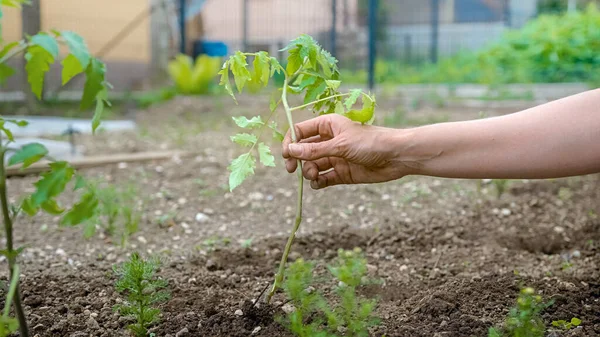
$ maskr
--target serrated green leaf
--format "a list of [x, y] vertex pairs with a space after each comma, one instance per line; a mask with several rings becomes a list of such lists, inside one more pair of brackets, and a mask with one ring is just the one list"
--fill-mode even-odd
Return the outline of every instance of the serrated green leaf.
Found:
[[233, 142], [240, 145], [248, 147], [252, 146], [257, 142], [257, 138], [255, 135], [246, 133], [240, 133], [230, 137]]
[[54, 61], [52, 54], [45, 49], [37, 45], [29, 47], [25, 57], [27, 61], [25, 69], [26, 69], [28, 81], [30, 84], [32, 91], [38, 99], [41, 99], [41, 95], [43, 87], [45, 74], [50, 70], [50, 66]]
[[61, 225], [74, 226], [79, 224], [91, 218], [95, 215], [96, 209], [98, 205], [98, 200], [93, 192], [88, 192], [82, 196], [81, 200], [72, 207], [64, 216], [61, 221]]
[[284, 136], [278, 129], [277, 123], [275, 121], [271, 121], [268, 126], [272, 129], [273, 133], [273, 138], [281, 142], [284, 140]]
[[338, 114], [343, 115], [345, 112], [344, 106], [342, 102], [341, 101], [337, 101], [335, 105], [335, 113]]
[[341, 85], [341, 81], [337, 80], [326, 80], [327, 87], [333, 90], [335, 90], [339, 89], [340, 85]]
[[305, 96], [304, 100], [304, 104], [309, 104], [307, 103], [314, 102], [317, 98], [317, 97], [324, 93], [327, 88], [327, 86], [324, 80], [320, 78], [318, 78], [313, 85], [307, 87]]
[[59, 46], [55, 38], [45, 33], [40, 33], [31, 37], [31, 43], [42, 48], [48, 52], [52, 55], [53, 59], [57, 59], [59, 55]]
[[260, 82], [263, 86], [267, 86], [269, 81], [270, 76], [270, 59], [267, 52], [261, 51], [256, 54], [253, 62], [253, 66], [255, 75]]
[[314, 76], [306, 75], [302, 75], [302, 78], [299, 84], [298, 85], [299, 89], [302, 90], [309, 86], [314, 85], [318, 77]]
[[345, 116], [354, 121], [359, 122], [363, 124], [367, 124], [373, 121], [374, 115], [375, 106], [376, 106], [374, 97], [372, 97], [366, 94], [362, 94], [363, 108], [360, 110], [351, 110], [346, 113]]
[[251, 79], [251, 75], [247, 67], [248, 65], [246, 61], [246, 55], [239, 51], [237, 51], [230, 59], [230, 67], [233, 74], [237, 89], [241, 93], [245, 84]]
[[0, 130], [5, 134], [9, 141], [14, 141], [14, 138], [12, 132], [4, 126], [7, 121], [0, 119]]
[[231, 192], [242, 183], [246, 179], [251, 175], [254, 174], [254, 170], [256, 166], [256, 160], [251, 153], [246, 153], [241, 155], [237, 158], [232, 161], [228, 168], [230, 172], [229, 181], [229, 186]]
[[17, 41], [6, 44], [0, 51], [0, 59], [4, 57], [6, 55], [13, 49], [19, 45], [20, 45], [21, 42], [20, 41]]
[[80, 175], [76, 175], [76, 179], [74, 188], [73, 190], [75, 191], [79, 189], [83, 188], [87, 186], [87, 182], [84, 177]]
[[23, 120], [5, 120], [5, 122], [10, 123], [11, 123], [20, 127], [24, 127], [28, 125], [29, 123], [27, 121]]
[[226, 61], [223, 65], [221, 69], [217, 74], [221, 75], [220, 82], [219, 84], [224, 87], [229, 94], [234, 100], [235, 101], [236, 99], [232, 89], [231, 84], [229, 80], [229, 61]]
[[303, 60], [299, 53], [299, 49], [298, 48], [290, 50], [290, 54], [288, 55], [286, 68], [286, 72], [288, 76], [292, 76], [297, 70], [301, 68], [303, 61]]
[[572, 318], [570, 323], [575, 327], [579, 326], [582, 322], [582, 320], [578, 318], [574, 317]]
[[107, 92], [105, 88], [104, 88], [97, 94], [95, 111], [94, 114], [92, 121], [92, 132], [94, 133], [96, 130], [100, 125], [102, 116], [105, 106], [110, 106], [110, 101], [109, 103], [106, 99], [107, 95]]
[[10, 157], [8, 164], [10, 165], [14, 165], [22, 163], [22, 168], [26, 168], [38, 161], [48, 154], [46, 147], [39, 143], [31, 143], [23, 146], [20, 150]]
[[84, 71], [84, 69], [81, 65], [80, 61], [72, 54], [69, 54], [62, 62], [63, 69], [62, 70], [62, 85], [64, 85], [70, 81], [74, 77]]
[[38, 211], [38, 207], [34, 207], [32, 204], [31, 198], [27, 198], [25, 199], [24, 199], [21, 205], [21, 209], [27, 214], [30, 216], [34, 216], [37, 212]]
[[276, 58], [272, 57], [270, 57], [271, 68], [270, 77], [274, 76], [275, 73], [281, 73], [281, 70], [282, 68], [279, 62]]
[[43, 210], [49, 214], [54, 215], [59, 215], [63, 213], [64, 209], [60, 207], [55, 199], [50, 199], [40, 205]]
[[83, 96], [81, 102], [80, 108], [83, 110], [87, 109], [91, 107], [95, 101], [98, 95], [105, 87], [105, 77], [106, 69], [105, 64], [96, 58], [92, 58], [85, 71], [86, 77], [86, 83], [85, 81]]
[[344, 103], [347, 109], [351, 109], [354, 104], [355, 104], [362, 93], [362, 90], [358, 89], [352, 89], [351, 91], [350, 89], [350, 94], [346, 99]]
[[39, 207], [45, 202], [57, 196], [64, 191], [65, 187], [72, 177], [74, 173], [74, 169], [65, 161], [50, 163], [50, 171], [42, 174], [42, 178], [35, 183], [36, 191], [31, 196], [31, 206], [35, 208]]
[[15, 74], [15, 70], [7, 65], [3, 63], [0, 63], [0, 86], [1, 86], [5, 84], [7, 79]]
[[242, 128], [247, 128], [251, 129], [260, 127], [264, 126], [264, 122], [262, 120], [260, 116], [255, 116], [250, 119], [248, 119], [244, 116], [239, 116], [241, 117], [232, 117], [232, 118], [236, 124], [238, 126]]
[[91, 59], [89, 51], [87, 46], [83, 38], [79, 35], [71, 31], [63, 31], [61, 32], [57, 32], [65, 41], [69, 49], [71, 55], [73, 55], [79, 62], [81, 69], [86, 69]]
[[258, 146], [258, 149], [260, 161], [264, 166], [273, 167], [275, 167], [275, 159], [271, 152], [270, 148], [265, 144], [261, 142]]

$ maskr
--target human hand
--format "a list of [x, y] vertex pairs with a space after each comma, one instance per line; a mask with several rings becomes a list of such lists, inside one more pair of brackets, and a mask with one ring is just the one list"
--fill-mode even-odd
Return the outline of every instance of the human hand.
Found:
[[297, 169], [297, 160], [305, 161], [303, 167], [303, 176], [310, 181], [312, 189], [320, 189], [330, 186], [341, 184], [352, 184], [384, 182], [400, 178], [410, 173], [410, 169], [401, 162], [394, 145], [394, 140], [398, 134], [398, 130], [360, 124], [340, 115], [330, 114], [315, 118], [296, 124], [295, 129], [298, 140], [297, 144], [292, 143], [290, 131], [283, 140], [283, 154], [287, 171], [291, 173]]

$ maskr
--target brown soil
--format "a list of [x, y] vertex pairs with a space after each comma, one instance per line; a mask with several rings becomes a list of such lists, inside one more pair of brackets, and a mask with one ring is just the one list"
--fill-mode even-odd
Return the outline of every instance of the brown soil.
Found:
[[[118, 184], [133, 182], [138, 188], [144, 216], [138, 233], [132, 236], [126, 249], [113, 245], [112, 238], [101, 235], [85, 241], [79, 228], [59, 228], [58, 218], [44, 215], [18, 218], [16, 243], [29, 245], [21, 258], [23, 298], [30, 325], [35, 336], [129, 336], [124, 327], [129, 323], [111, 309], [121, 298], [114, 290], [111, 266], [125, 259], [133, 251], [159, 255], [166, 261], [158, 274], [168, 280], [171, 299], [162, 306], [161, 322], [152, 329], [156, 336], [252, 336], [291, 336], [274, 319], [283, 313], [279, 307], [286, 299], [277, 293], [271, 306], [252, 304], [273, 276], [293, 218], [294, 180], [280, 169], [262, 170], [232, 194], [225, 190], [227, 162], [239, 152], [227, 139], [232, 130], [228, 114], [250, 114], [257, 104], [236, 108], [226, 103], [182, 100], [139, 114], [141, 132], [117, 135], [102, 134], [93, 139], [82, 139], [89, 152], [132, 152], [156, 148], [181, 148], [197, 151], [199, 156], [162, 162], [98, 168], [84, 171], [85, 176], [102, 177]], [[338, 248], [361, 247], [367, 255], [370, 276], [381, 282], [361, 289], [362, 296], [379, 298], [377, 313], [383, 323], [372, 331], [372, 336], [486, 336], [489, 326], [501, 324], [522, 286], [532, 286], [554, 304], [544, 311], [543, 320], [550, 328], [552, 320], [581, 318], [582, 326], [567, 332], [549, 331], [547, 336], [600, 336], [600, 233], [598, 176], [544, 181], [515, 181], [500, 199], [493, 197], [493, 187], [487, 184], [479, 195], [472, 181], [411, 177], [387, 184], [337, 187], [322, 191], [306, 192], [304, 222], [293, 248], [292, 259], [302, 256], [322, 266], [332, 261]], [[35, 177], [10, 179], [8, 188], [17, 195], [30, 192]], [[71, 203], [75, 196], [68, 192], [61, 201]], [[240, 247], [241, 240], [254, 239], [248, 248]], [[318, 288], [327, 294], [332, 285], [318, 284]], [[201, 222], [194, 219], [200, 211], [206, 216]], [[460, 115], [444, 111], [459, 120]]]

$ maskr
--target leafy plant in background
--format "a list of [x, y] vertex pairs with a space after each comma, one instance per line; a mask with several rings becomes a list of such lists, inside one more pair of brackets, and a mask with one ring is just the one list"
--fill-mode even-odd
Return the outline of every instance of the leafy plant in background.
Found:
[[569, 330], [578, 327], [583, 322], [578, 318], [574, 317], [569, 321], [562, 320], [554, 321], [552, 322], [552, 326], [556, 327], [562, 330]]
[[[41, 210], [52, 215], [63, 215], [61, 225], [77, 225], [88, 219], [92, 215], [98, 201], [88, 192], [68, 211], [58, 203], [57, 198], [65, 189], [68, 183], [76, 177], [75, 189], [85, 189], [85, 182], [66, 161], [52, 161], [48, 156], [48, 151], [42, 144], [36, 143], [27, 144], [20, 148], [13, 148], [14, 138], [9, 126], [24, 127], [28, 122], [0, 118], [0, 201], [4, 223], [6, 246], [0, 253], [7, 258], [11, 278], [15, 284], [12, 299], [21, 337], [29, 337], [29, 332], [21, 300], [18, 279], [17, 258], [25, 247], [15, 248], [13, 240], [13, 226], [19, 214], [23, 212], [33, 216]], [[105, 79], [106, 68], [103, 62], [91, 56], [82, 37], [73, 32], [67, 31], [42, 32], [17, 42], [6, 42], [2, 39], [0, 22], [0, 85], [15, 73], [14, 69], [7, 65], [8, 61], [18, 56], [24, 55], [27, 78], [33, 92], [37, 98], [41, 99], [45, 75], [50, 69], [50, 65], [59, 60], [59, 43], [68, 46], [69, 53], [62, 61], [62, 84], [69, 82], [73, 77], [82, 73], [87, 75], [80, 107], [85, 110], [95, 105], [95, 111], [92, 123], [93, 132], [98, 128], [103, 110], [109, 103], [107, 99], [107, 91], [110, 86]], [[34, 185], [36, 191], [25, 197], [20, 205], [9, 205], [7, 194], [6, 165], [20, 165], [25, 168], [43, 159], [50, 159], [49, 168]], [[0, 21], [2, 17], [2, 6], [18, 7], [28, 1], [22, 0], [0, 0]], [[14, 152], [7, 161], [6, 156], [9, 151]], [[7, 328], [15, 327], [11, 322]]]
[[302, 337], [325, 336], [329, 337], [342, 336], [360, 337], [369, 335], [368, 328], [377, 325], [380, 321], [373, 315], [376, 305], [375, 300], [361, 298], [357, 293], [358, 287], [365, 284], [366, 272], [367, 272], [366, 261], [360, 249], [350, 250], [339, 249], [336, 261], [328, 268], [333, 279], [338, 285], [333, 289], [336, 297], [331, 304], [311, 286], [314, 284], [313, 274], [314, 264], [299, 259], [292, 263], [286, 272], [287, 276], [282, 287], [296, 309], [284, 317], [280, 319], [281, 323], [297, 336]]
[[125, 246], [129, 237], [137, 231], [141, 216], [137, 203], [139, 194], [135, 185], [131, 184], [119, 187], [101, 182], [89, 183], [90, 190], [94, 193], [95, 197], [98, 201], [98, 207], [96, 207], [94, 214], [85, 224], [84, 229], [84, 236], [87, 238], [91, 237], [96, 233], [97, 225], [100, 225], [107, 235], [117, 237], [122, 247]]
[[[572, 13], [544, 14], [529, 22], [520, 29], [507, 31], [498, 41], [479, 51], [471, 52], [466, 51], [439, 61], [437, 64], [403, 64], [395, 60], [377, 60], [375, 78], [378, 83], [447, 83], [454, 84], [467, 83], [490, 84], [521, 83], [588, 82], [594, 85], [600, 85], [600, 12], [593, 2], [583, 10]], [[366, 71], [350, 72], [342, 74], [354, 83], [366, 83]]]
[[138, 253], [133, 253], [129, 260], [118, 266], [113, 267], [114, 272], [119, 278], [115, 284], [116, 291], [126, 295], [124, 302], [115, 306], [114, 309], [122, 316], [134, 318], [137, 322], [129, 325], [128, 328], [135, 336], [144, 337], [148, 336], [148, 328], [152, 325], [158, 322], [161, 310], [155, 306], [169, 299], [169, 294], [164, 289], [169, 285], [167, 281], [156, 277], [156, 273], [160, 265], [158, 258], [142, 259]]
[[[221, 83], [235, 100], [229, 76], [233, 74], [236, 88], [240, 93], [249, 81], [259, 81], [263, 86], [267, 86], [270, 78], [279, 72], [284, 74], [283, 86], [274, 94], [279, 98], [272, 97], [270, 104], [271, 114], [264, 121], [261, 116], [247, 117], [232, 117], [236, 124], [252, 133], [241, 133], [231, 137], [232, 141], [244, 147], [250, 148], [247, 152], [234, 159], [230, 166], [229, 187], [231, 192], [255, 172], [257, 157], [264, 166], [275, 167], [275, 160], [269, 147], [261, 139], [266, 128], [272, 129], [275, 138], [282, 140], [283, 136], [272, 119], [279, 105], [283, 106], [293, 142], [298, 141], [294, 125], [292, 112], [309, 108], [315, 113], [322, 114], [338, 113], [360, 123], [369, 123], [373, 120], [375, 105], [375, 97], [356, 89], [344, 94], [339, 91], [341, 83], [336, 59], [318, 45], [311, 36], [302, 35], [290, 43], [284, 50], [288, 52], [287, 65], [284, 69], [275, 57], [270, 57], [267, 52], [247, 53], [238, 51], [225, 62], [220, 72]], [[284, 250], [272, 289], [267, 295], [267, 303], [281, 284], [288, 255], [296, 233], [301, 223], [303, 186], [302, 162], [298, 161], [297, 177], [298, 181], [298, 191], [296, 215], [293, 229]], [[294, 107], [290, 107], [287, 95], [304, 95], [304, 104]], [[363, 104], [362, 109], [352, 109], [360, 97]], [[253, 58], [252, 69], [249, 70], [248, 57]]]
[[201, 55], [194, 61], [190, 56], [181, 54], [168, 64], [168, 73], [175, 84], [176, 88], [179, 93], [187, 95], [204, 94], [208, 93], [212, 83], [220, 68], [221, 59], [217, 57], [211, 57], [207, 55]]
[[502, 328], [489, 328], [488, 337], [543, 337], [545, 333], [545, 326], [540, 313], [546, 308], [552, 304], [552, 302], [547, 303], [543, 303], [541, 295], [536, 295], [534, 289], [528, 287], [521, 290], [518, 298], [516, 307], [510, 309], [508, 316]]

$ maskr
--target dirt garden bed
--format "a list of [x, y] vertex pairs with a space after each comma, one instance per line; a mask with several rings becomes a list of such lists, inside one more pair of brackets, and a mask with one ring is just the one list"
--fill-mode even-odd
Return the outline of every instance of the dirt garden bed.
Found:
[[[107, 134], [82, 139], [89, 152], [104, 153], [176, 148], [196, 151], [198, 156], [153, 163], [117, 165], [84, 170], [86, 177], [101, 177], [117, 184], [134, 183], [144, 207], [140, 231], [132, 236], [126, 248], [120, 248], [102, 234], [85, 241], [79, 228], [59, 228], [58, 219], [50, 216], [18, 219], [17, 244], [29, 244], [22, 258], [22, 292], [30, 326], [35, 336], [128, 336], [125, 327], [128, 321], [111, 310], [121, 297], [115, 292], [111, 266], [126, 259], [132, 251], [160, 255], [166, 261], [158, 274], [168, 280], [171, 298], [163, 307], [161, 322], [152, 330], [156, 336], [292, 336], [275, 321], [286, 298], [277, 293], [271, 306], [251, 304], [272, 278], [293, 219], [294, 179], [281, 169], [257, 171], [257, 176], [231, 194], [223, 188], [227, 178], [226, 166], [237, 150], [228, 140], [232, 127], [227, 117], [231, 111], [252, 113], [255, 106], [235, 107], [213, 102], [181, 101], [138, 114], [141, 125], [139, 133]], [[367, 255], [369, 275], [380, 283], [360, 289], [362, 295], [379, 299], [377, 313], [382, 321], [372, 332], [372, 336], [486, 336], [489, 327], [501, 323], [524, 285], [533, 287], [554, 304], [542, 313], [548, 327], [553, 320], [581, 318], [582, 326], [567, 332], [549, 332], [548, 336], [600, 336], [600, 219], [600, 180], [598, 176], [542, 181], [515, 181], [499, 200], [493, 195], [493, 187], [487, 184], [479, 195], [473, 181], [410, 177], [388, 184], [337, 187], [322, 191], [307, 191], [305, 221], [293, 249], [292, 260], [301, 256], [323, 266], [332, 261], [338, 248], [362, 248]], [[16, 194], [30, 192], [35, 177], [10, 178], [8, 188]], [[457, 119], [475, 117], [446, 111], [430, 110]], [[316, 286], [326, 294], [332, 290], [332, 284], [325, 283]], [[75, 199], [73, 192], [64, 196], [64, 203]]]

